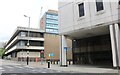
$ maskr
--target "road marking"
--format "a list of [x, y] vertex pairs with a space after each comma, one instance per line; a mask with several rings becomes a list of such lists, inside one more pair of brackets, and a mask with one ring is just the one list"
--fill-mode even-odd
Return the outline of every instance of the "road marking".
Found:
[[14, 67], [19, 68], [23, 68], [23, 67], [15, 65], [17, 66]]
[[63, 72], [61, 71], [56, 71], [59, 72]]
[[37, 70], [33, 70], [31, 71], [35, 71]]
[[24, 66], [28, 68], [34, 68], [29, 66], [28, 66]]
[[14, 67], [6, 66], [4, 67], [8, 68], [12, 68]]
[[1, 66], [0, 69], [3, 69]]
[[5, 71], [3, 68], [1, 71]]
[[32, 67], [27, 67], [30, 68], [34, 68]]
[[40, 72], [43, 73], [48, 73], [46, 72]]

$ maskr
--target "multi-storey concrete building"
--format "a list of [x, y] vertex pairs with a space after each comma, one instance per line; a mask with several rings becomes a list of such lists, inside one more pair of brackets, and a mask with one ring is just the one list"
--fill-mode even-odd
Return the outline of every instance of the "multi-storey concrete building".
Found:
[[[44, 39], [45, 37], [44, 46], [45, 48], [44, 55], [46, 59], [47, 60], [51, 59], [52, 60], [59, 61], [60, 57], [60, 53], [59, 48], [60, 50], [61, 40], [60, 42], [61, 38], [61, 37], [58, 33], [58, 12], [55, 10], [48, 10], [43, 16], [40, 21], [40, 30], [46, 31], [45, 32]], [[72, 50], [71, 50], [67, 52], [68, 58], [66, 59], [71, 60], [72, 60]], [[67, 41], [69, 45], [69, 47], [72, 47], [72, 41], [69, 39], [67, 39]], [[53, 56], [50, 56], [50, 54], [53, 54]]]
[[48, 10], [43, 16], [41, 19], [40, 24], [40, 29], [44, 30], [45, 32], [50, 33], [58, 34], [58, 12], [54, 10]]
[[34, 59], [34, 62], [36, 58], [40, 58], [42, 57], [43, 59], [44, 44], [44, 32], [38, 29], [29, 28], [21, 27], [17, 27], [16, 31], [14, 33], [10, 39], [7, 43], [5, 47], [6, 50], [5, 55], [9, 57], [10, 58], [20, 60], [22, 59], [23, 61], [23, 59], [26, 60], [26, 57], [29, 56], [30, 60], [33, 61]]
[[68, 37], [72, 39], [73, 41], [73, 60], [74, 64], [91, 64], [102, 65], [106, 65], [116, 67], [120, 66], [120, 23], [120, 18], [119, 16], [120, 12], [118, 12], [120, 9], [120, 2], [118, 2], [118, 0], [78, 0], [69, 0], [71, 1], [65, 0], [59, 0], [59, 31], [62, 36], [61, 56], [61, 65], [66, 65], [66, 54], [65, 47], [67, 47], [66, 38]]

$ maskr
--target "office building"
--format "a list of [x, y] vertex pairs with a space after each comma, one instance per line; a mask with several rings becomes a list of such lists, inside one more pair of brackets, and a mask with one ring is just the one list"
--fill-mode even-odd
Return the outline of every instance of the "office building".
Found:
[[62, 44], [60, 52], [61, 58], [60, 62], [62, 63], [60, 64], [64, 66], [68, 64], [66, 64], [66, 51], [64, 51], [66, 46], [67, 46], [66, 39], [68, 37], [72, 39], [73, 49], [73, 63], [76, 64], [81, 64], [98, 65], [116, 67], [120, 67], [120, 16], [119, 18], [120, 10], [120, 2], [117, 1], [119, 0], [91, 0], [93, 1], [85, 0], [70, 0], [72, 1], [64, 0], [65, 1], [59, 0], [59, 22], [59, 30], [60, 34], [62, 37]]
[[48, 10], [43, 16], [40, 21], [40, 29], [43, 30], [48, 33], [58, 34], [58, 12], [54, 10]]
[[[44, 55], [47, 61], [48, 60], [59, 61], [60, 59], [60, 50], [61, 40], [60, 42], [61, 38], [61, 37], [58, 33], [58, 11], [54, 10], [48, 10], [43, 16], [40, 21], [40, 30], [41, 30], [45, 31], [44, 38], [45, 39], [44, 44], [45, 50], [44, 51]], [[72, 50], [69, 50], [67, 53], [68, 57], [67, 60], [70, 61], [72, 60]], [[67, 41], [69, 45], [69, 47], [72, 47], [72, 41], [69, 39], [67, 39]]]
[[26, 61], [26, 60], [27, 55], [30, 59], [28, 60], [32, 61], [35, 61], [37, 57], [38, 59], [43, 58], [44, 54], [43, 51], [44, 53], [44, 31], [38, 30], [40, 29], [29, 28], [21, 27], [17, 27], [17, 28], [10, 39], [7, 43], [5, 47], [6, 50], [5, 55], [6, 56], [9, 58], [11, 58], [11, 59], [20, 61], [23, 60], [21, 61]]

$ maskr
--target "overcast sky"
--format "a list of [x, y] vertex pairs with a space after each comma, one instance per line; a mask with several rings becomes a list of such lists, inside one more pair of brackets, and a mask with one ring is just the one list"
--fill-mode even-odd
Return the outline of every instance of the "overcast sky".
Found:
[[0, 42], [9, 40], [9, 39], [17, 27], [17, 26], [21, 26], [26, 27], [28, 26], [28, 18], [27, 18], [22, 15], [26, 15], [31, 17], [31, 25], [30, 27], [34, 28], [38, 28], [39, 24], [41, 9], [41, 7], [43, 7], [42, 12], [42, 14], [49, 9], [58, 10], [58, 0], [0, 0]]

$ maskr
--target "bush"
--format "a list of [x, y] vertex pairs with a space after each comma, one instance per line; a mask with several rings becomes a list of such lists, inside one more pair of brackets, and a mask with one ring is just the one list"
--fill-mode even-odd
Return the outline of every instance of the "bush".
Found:
[[3, 57], [5, 52], [5, 49], [1, 48], [0, 49], [0, 57], [4, 58]]

